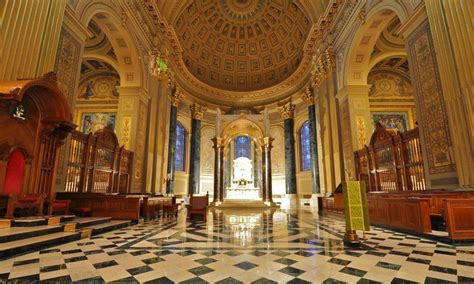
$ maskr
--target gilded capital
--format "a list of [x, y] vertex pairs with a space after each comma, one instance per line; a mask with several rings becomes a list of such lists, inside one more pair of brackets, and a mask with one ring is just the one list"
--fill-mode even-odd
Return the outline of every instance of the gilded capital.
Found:
[[305, 103], [305, 104], [309, 106], [314, 105], [314, 99], [313, 88], [310, 86], [308, 86], [305, 90], [305, 92], [302, 97], [302, 99]]
[[218, 149], [222, 148], [223, 146], [223, 141], [224, 139], [220, 137], [215, 137], [210, 140], [212, 141], [214, 145], [213, 144], [213, 148], [217, 150]]
[[262, 145], [265, 150], [271, 150], [269, 149], [273, 148], [273, 142], [274, 138], [268, 137], [263, 137], [262, 140]]
[[172, 90], [170, 96], [171, 104], [176, 107], [178, 107], [182, 100], [182, 94], [178, 87], [176, 87], [176, 88]]
[[190, 108], [192, 119], [201, 120], [203, 119], [203, 115], [206, 109], [205, 107], [199, 104], [195, 103], [194, 104], [190, 106]]
[[280, 107], [279, 108], [280, 111], [282, 115], [283, 119], [293, 119], [294, 115], [295, 105], [290, 102], [289, 102], [284, 105]]

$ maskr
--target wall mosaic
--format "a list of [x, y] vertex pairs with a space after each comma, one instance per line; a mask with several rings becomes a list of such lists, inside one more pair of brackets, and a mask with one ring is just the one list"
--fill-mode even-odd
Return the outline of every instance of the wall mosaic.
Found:
[[402, 133], [409, 129], [408, 114], [408, 112], [371, 112], [372, 119], [373, 121], [374, 127], [375, 129], [375, 124], [378, 123], [382, 124], [384, 127], [392, 129], [396, 129], [398, 131]]
[[382, 98], [399, 99], [414, 98], [414, 92], [411, 83], [406, 79], [401, 76], [387, 72], [377, 72], [375, 73], [370, 73], [368, 78], [368, 82], [371, 87], [369, 94], [369, 98]]
[[116, 121], [116, 112], [98, 112], [96, 113], [82, 113], [81, 124], [81, 128], [80, 126], [81, 131], [87, 134], [94, 133], [99, 130], [107, 126], [111, 126], [114, 130]]
[[119, 83], [119, 79], [113, 76], [101, 76], [86, 80], [81, 84], [78, 90], [77, 95], [78, 103], [90, 100], [118, 100], [119, 96], [119, 90], [118, 92]]
[[418, 106], [418, 115], [422, 124], [422, 133], [424, 140], [429, 168], [431, 174], [451, 172], [455, 170], [455, 165], [449, 150], [451, 143], [442, 91], [431, 35], [428, 22], [425, 22], [412, 36], [408, 41], [408, 45], [410, 56], [412, 78], [416, 78], [414, 82], [416, 89]]
[[65, 94], [71, 107], [73, 104], [74, 96], [74, 92], [77, 84], [78, 76], [76, 67], [80, 64], [81, 47], [82, 49], [81, 43], [77, 40], [69, 33], [67, 29], [63, 28], [60, 36], [56, 62], [55, 67], [55, 71], [57, 75], [59, 89]]

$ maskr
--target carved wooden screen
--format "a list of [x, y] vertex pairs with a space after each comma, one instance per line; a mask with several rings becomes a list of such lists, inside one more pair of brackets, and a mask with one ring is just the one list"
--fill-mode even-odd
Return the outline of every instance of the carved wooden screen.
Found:
[[378, 128], [372, 137], [371, 144], [360, 150], [354, 152], [356, 172], [358, 180], [365, 180], [369, 191], [384, 191], [425, 190], [426, 187], [420, 141], [418, 128], [402, 133], [391, 133], [385, 129]]
[[127, 151], [123, 147], [119, 147], [117, 139], [112, 130], [106, 128], [98, 131], [94, 134], [87, 134], [77, 131], [72, 132], [70, 151], [68, 157], [68, 161], [65, 191], [70, 192], [118, 193], [129, 193], [132, 167], [133, 163], [133, 152]]

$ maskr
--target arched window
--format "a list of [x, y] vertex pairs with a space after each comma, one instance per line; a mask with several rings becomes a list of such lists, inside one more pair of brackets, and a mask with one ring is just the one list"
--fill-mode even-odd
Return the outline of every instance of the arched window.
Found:
[[300, 131], [300, 139], [301, 161], [301, 171], [306, 171], [310, 170], [311, 166], [311, 152], [310, 143], [311, 145], [310, 138], [310, 126], [308, 121], [307, 121], [301, 126]]
[[178, 122], [177, 125], [176, 129], [177, 133], [176, 145], [175, 160], [175, 170], [178, 171], [185, 171], [185, 167], [186, 147], [186, 130], [182, 124]]
[[250, 138], [247, 136], [239, 136], [234, 139], [234, 159], [236, 159], [240, 157], [245, 157], [249, 159], [251, 159], [251, 147]]

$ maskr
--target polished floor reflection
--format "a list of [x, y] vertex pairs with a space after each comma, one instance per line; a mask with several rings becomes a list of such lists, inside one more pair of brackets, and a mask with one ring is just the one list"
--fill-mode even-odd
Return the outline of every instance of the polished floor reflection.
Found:
[[211, 211], [207, 223], [197, 220], [186, 222], [183, 210], [177, 219], [164, 219], [126, 228], [99, 236], [40, 251], [0, 262], [0, 281], [11, 280], [48, 280], [54, 282], [60, 281], [109, 282], [115, 281], [123, 283], [145, 282], [162, 283], [284, 283], [399, 282], [474, 282], [474, 246], [461, 246], [455, 247], [416, 237], [376, 228], [366, 234], [366, 238], [361, 249], [345, 249], [341, 238], [344, 231], [344, 222], [337, 216], [320, 216], [306, 209], [291, 211], [275, 210], [240, 210], [229, 209]]

